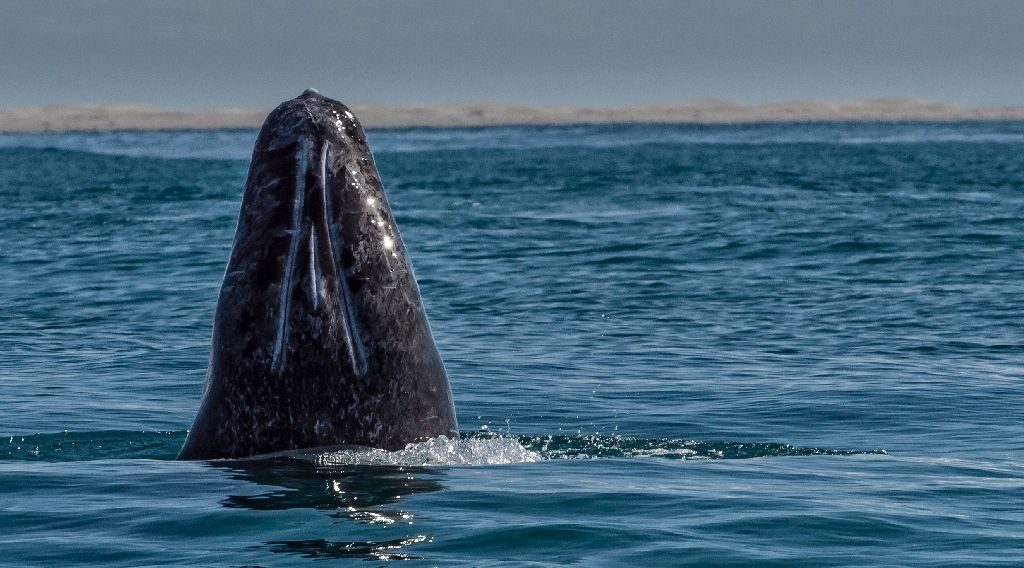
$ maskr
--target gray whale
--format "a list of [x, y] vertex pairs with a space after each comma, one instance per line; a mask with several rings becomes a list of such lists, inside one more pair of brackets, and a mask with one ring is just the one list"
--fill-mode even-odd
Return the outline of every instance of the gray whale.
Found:
[[349, 444], [392, 449], [434, 437], [459, 435], [453, 401], [445, 368], [434, 342], [408, 255], [389, 207], [362, 128], [347, 107], [310, 89], [272, 111], [257, 136], [234, 239], [216, 310], [208, 370], [201, 405], [178, 459], [237, 458], [292, 449]]

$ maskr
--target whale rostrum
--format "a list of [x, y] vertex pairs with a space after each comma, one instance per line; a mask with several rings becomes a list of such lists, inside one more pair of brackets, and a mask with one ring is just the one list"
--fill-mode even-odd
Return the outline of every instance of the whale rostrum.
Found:
[[292, 449], [349, 444], [391, 449], [438, 436], [459, 435], [449, 381], [426, 316], [408, 254], [393, 217], [362, 128], [347, 107], [310, 89], [272, 111], [261, 128], [252, 156], [233, 245], [216, 308], [208, 371], [199, 411], [178, 458], [183, 459], [237, 458]]

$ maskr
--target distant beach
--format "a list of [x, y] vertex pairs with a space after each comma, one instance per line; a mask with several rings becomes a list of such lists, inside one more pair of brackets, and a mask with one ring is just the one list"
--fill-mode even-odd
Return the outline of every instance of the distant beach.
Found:
[[[783, 122], [876, 121], [957, 121], [1024, 120], [1024, 106], [994, 106], [968, 107], [916, 98], [880, 98], [839, 102], [799, 101], [745, 105], [717, 99], [698, 99], [684, 102], [622, 106], [537, 105], [482, 102], [418, 105], [387, 105], [355, 103], [349, 106], [366, 127], [456, 126], [623, 123], [679, 123], [712, 124]], [[174, 111], [147, 104], [61, 104], [0, 108], [0, 132], [17, 132], [255, 128], [260, 125], [271, 108], [211, 108]]]

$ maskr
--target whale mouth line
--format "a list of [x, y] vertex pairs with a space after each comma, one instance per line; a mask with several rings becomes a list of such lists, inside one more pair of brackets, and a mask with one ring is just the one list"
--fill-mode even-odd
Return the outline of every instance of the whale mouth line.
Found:
[[337, 284], [341, 314], [338, 319], [353, 372], [358, 376], [365, 376], [367, 369], [367, 358], [357, 317], [355, 306], [355, 299], [341, 259], [341, 243], [336, 242], [336, 238], [341, 240], [341, 223], [335, 219], [333, 206], [328, 165], [331, 158], [329, 143], [324, 143], [320, 153], [320, 169], [319, 176], [323, 210], [324, 214], [322, 220], [327, 237], [329, 256], [333, 266], [333, 273]]
[[[281, 280], [271, 366], [273, 374], [282, 375], [287, 364], [289, 336], [292, 314], [292, 295], [297, 281], [296, 272], [300, 271], [298, 259], [303, 243], [308, 249], [308, 290], [312, 309], [319, 310], [321, 305], [338, 311], [328, 317], [330, 322], [337, 325], [353, 371], [358, 376], [364, 376], [367, 370], [367, 357], [356, 312], [356, 302], [342, 262], [342, 223], [335, 218], [330, 181], [330, 144], [324, 142], [319, 150], [318, 165], [310, 164], [313, 152], [308, 136], [299, 136], [296, 154], [296, 171], [288, 247]], [[338, 302], [321, 302], [321, 296], [329, 293], [327, 274], [335, 279]], [[324, 263], [329, 265], [328, 271], [323, 270]], [[321, 211], [310, 210], [319, 206]], [[321, 246], [327, 249], [321, 253]]]
[[285, 345], [289, 329], [290, 311], [290, 298], [294, 280], [295, 266], [300, 240], [305, 232], [303, 215], [306, 186], [306, 172], [308, 168], [308, 153], [309, 139], [303, 136], [299, 138], [296, 159], [296, 168], [291, 230], [289, 244], [279, 296], [276, 327], [271, 367], [274, 373], [280, 375], [284, 367], [287, 356]]
[[321, 272], [319, 258], [317, 251], [317, 243], [316, 232], [311, 229], [309, 232], [309, 271], [310, 295], [312, 299], [314, 309], [319, 308], [320, 292], [321, 287], [320, 284]]

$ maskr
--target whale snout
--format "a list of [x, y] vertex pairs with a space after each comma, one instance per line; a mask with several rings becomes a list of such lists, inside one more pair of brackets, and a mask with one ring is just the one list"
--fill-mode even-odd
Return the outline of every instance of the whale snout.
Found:
[[298, 97], [280, 104], [267, 118], [254, 147], [233, 246], [217, 306], [207, 384], [200, 410], [179, 457], [186, 458], [235, 457], [306, 447], [354, 444], [393, 449], [434, 436], [457, 434], [457, 424], [446, 372], [433, 339], [410, 263], [361, 126], [346, 106], [309, 88]]

